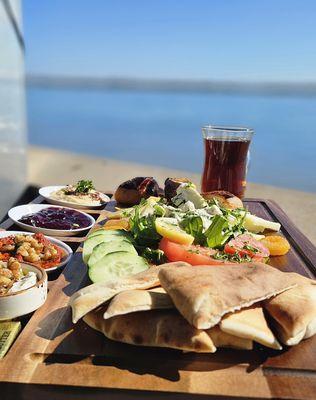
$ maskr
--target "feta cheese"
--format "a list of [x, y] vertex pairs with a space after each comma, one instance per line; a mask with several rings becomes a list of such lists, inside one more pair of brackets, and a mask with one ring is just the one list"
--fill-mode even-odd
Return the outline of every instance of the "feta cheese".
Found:
[[181, 205], [189, 201], [193, 204], [196, 209], [200, 209], [205, 207], [207, 206], [207, 202], [205, 200], [192, 185], [188, 184], [181, 184], [177, 189], [177, 195], [171, 199], [174, 205], [178, 207]]
[[179, 208], [180, 210], [184, 212], [195, 211], [195, 207], [193, 203], [194, 202], [188, 201], [186, 201], [186, 202], [180, 205]]
[[35, 272], [31, 271], [29, 271], [26, 275], [19, 280], [13, 283], [13, 284], [8, 293], [13, 293], [21, 291], [29, 288], [35, 285], [37, 281], [37, 277]]
[[207, 213], [211, 215], [222, 215], [222, 212], [218, 206], [214, 204], [214, 205], [211, 206], [206, 208]]

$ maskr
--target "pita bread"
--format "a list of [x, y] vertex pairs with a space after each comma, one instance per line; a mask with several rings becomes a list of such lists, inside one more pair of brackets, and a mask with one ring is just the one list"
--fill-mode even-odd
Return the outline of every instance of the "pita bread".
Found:
[[220, 329], [219, 325], [216, 326], [208, 330], [206, 330], [207, 333], [211, 338], [215, 346], [218, 348], [226, 347], [230, 348], [248, 350], [252, 350], [253, 346], [253, 341], [249, 339], [235, 336], [231, 334], [225, 332]]
[[296, 345], [302, 340], [311, 337], [316, 333], [316, 281], [314, 281], [304, 278], [297, 274], [292, 274], [298, 283], [298, 286], [283, 293], [278, 295], [274, 299], [267, 300], [263, 303], [264, 307], [275, 322], [277, 332], [281, 341], [288, 346]]
[[218, 324], [221, 319], [225, 314], [239, 310], [260, 301], [271, 297], [295, 286], [287, 274], [280, 271], [268, 265], [261, 263], [246, 263], [248, 264], [201, 266], [183, 266], [176, 268], [169, 266], [162, 267], [159, 273], [159, 278], [161, 285], [170, 296], [176, 307], [187, 320], [190, 324], [199, 329], [208, 329]]
[[134, 312], [144, 311], [156, 309], [170, 309], [174, 308], [172, 301], [166, 293], [163, 288], [159, 287], [154, 289], [146, 290], [131, 290], [122, 292], [118, 294], [112, 299], [103, 316], [104, 319], [108, 319], [118, 315], [122, 315]]
[[[112, 298], [117, 294], [123, 291], [135, 289], [146, 289], [161, 285], [159, 284], [158, 274], [160, 270], [165, 264], [158, 266], [154, 266], [144, 271], [132, 276], [119, 279], [90, 285], [81, 289], [72, 295], [68, 304], [72, 307], [72, 321], [75, 323], [86, 314]], [[188, 265], [187, 263], [181, 262], [169, 263], [174, 269], [179, 266]]]
[[223, 318], [220, 323], [220, 329], [225, 332], [242, 338], [249, 339], [271, 348], [279, 350], [283, 349], [270, 329], [266, 321], [262, 307], [258, 304], [225, 316]]
[[117, 316], [107, 320], [103, 319], [104, 308], [102, 306], [100, 309], [89, 313], [84, 317], [84, 321], [91, 327], [101, 332], [108, 338], [117, 341], [140, 346], [164, 347], [177, 349], [185, 351], [190, 351], [206, 353], [212, 353], [216, 351], [215, 347], [210, 336], [205, 331], [194, 328], [175, 310], [155, 310], [133, 313]]

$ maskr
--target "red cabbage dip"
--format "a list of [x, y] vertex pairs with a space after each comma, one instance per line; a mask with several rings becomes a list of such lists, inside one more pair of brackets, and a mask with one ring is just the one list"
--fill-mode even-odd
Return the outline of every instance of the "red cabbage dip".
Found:
[[22, 218], [18, 221], [31, 226], [49, 229], [64, 230], [70, 230], [82, 228], [87, 228], [91, 223], [90, 219], [82, 213], [73, 209], [69, 209], [60, 207], [49, 207], [41, 210], [35, 213], [29, 214], [22, 217]]

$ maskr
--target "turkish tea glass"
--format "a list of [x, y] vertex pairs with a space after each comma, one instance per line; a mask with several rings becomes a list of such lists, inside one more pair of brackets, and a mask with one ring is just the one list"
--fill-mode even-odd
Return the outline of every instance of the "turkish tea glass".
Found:
[[202, 128], [205, 152], [205, 160], [201, 186], [203, 192], [207, 192], [220, 190], [227, 191], [241, 198], [245, 197], [244, 196], [246, 185], [246, 179], [249, 157], [249, 148], [254, 133], [253, 129], [242, 127], [228, 127], [207, 125]]

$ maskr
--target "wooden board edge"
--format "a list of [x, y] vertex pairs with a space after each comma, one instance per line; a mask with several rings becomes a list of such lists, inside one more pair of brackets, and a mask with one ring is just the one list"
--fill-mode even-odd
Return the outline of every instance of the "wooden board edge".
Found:
[[[269, 211], [277, 220], [281, 223], [283, 231], [286, 231], [292, 239], [292, 243], [295, 247], [297, 251], [305, 262], [309, 267], [315, 278], [316, 276], [316, 248], [314, 245], [301, 231], [287, 215], [281, 207], [273, 200], [264, 200], [263, 203]], [[298, 247], [297, 243], [301, 243]]]

